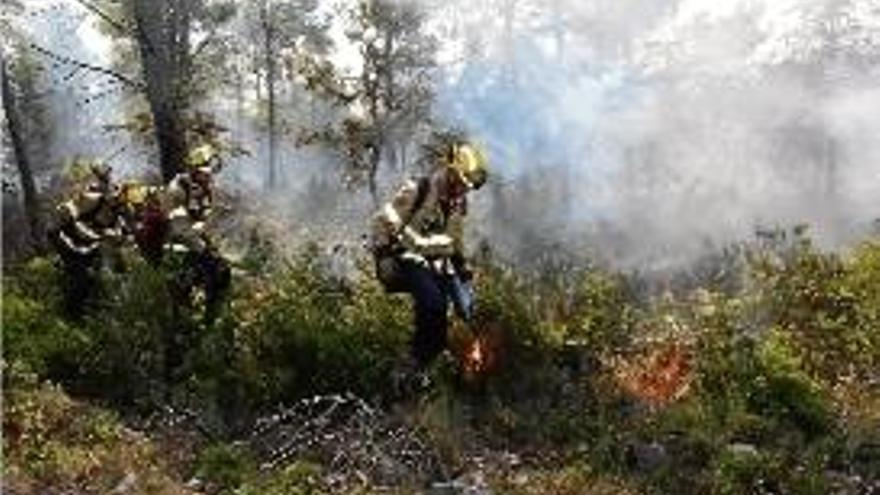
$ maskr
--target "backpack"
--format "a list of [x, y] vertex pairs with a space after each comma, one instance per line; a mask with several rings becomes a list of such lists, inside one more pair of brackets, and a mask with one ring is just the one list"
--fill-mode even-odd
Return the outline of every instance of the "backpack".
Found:
[[[391, 245], [373, 251], [376, 275], [387, 293], [396, 293], [405, 292], [407, 287], [405, 273], [404, 262], [401, 258], [402, 250], [397, 246]], [[415, 200], [409, 211], [406, 221], [402, 224], [400, 230], [405, 228], [418, 210], [423, 206], [430, 188], [430, 181], [428, 177], [420, 177], [417, 182], [417, 190]]]

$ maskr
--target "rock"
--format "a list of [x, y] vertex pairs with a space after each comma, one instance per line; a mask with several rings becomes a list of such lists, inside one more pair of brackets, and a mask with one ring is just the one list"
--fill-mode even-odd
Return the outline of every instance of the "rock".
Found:
[[202, 480], [197, 477], [192, 478], [186, 482], [185, 486], [190, 489], [195, 490], [200, 490], [202, 489], [204, 484]]
[[502, 460], [507, 467], [512, 468], [516, 468], [522, 465], [522, 460], [520, 456], [515, 453], [507, 452], [502, 455]]
[[750, 457], [755, 457], [759, 455], [758, 449], [753, 445], [745, 443], [732, 443], [727, 446], [727, 451], [732, 454], [737, 456]]
[[429, 493], [431, 495], [457, 495], [463, 493], [467, 487], [465, 483], [459, 479], [443, 482], [436, 482], [432, 484]]
[[840, 471], [834, 470], [826, 470], [823, 477], [830, 482], [829, 493], [836, 495], [846, 495], [854, 493], [873, 493], [865, 490], [860, 491], [860, 486], [862, 486], [862, 481], [861, 477]]
[[[857, 446], [854, 451], [854, 462], [868, 466], [880, 466], [880, 441], [864, 441]], [[880, 473], [880, 468], [878, 468], [878, 473]]]
[[113, 489], [110, 493], [115, 494], [121, 495], [122, 494], [133, 493], [135, 487], [137, 482], [137, 477], [134, 473], [128, 472], [123, 478]]
[[518, 486], [522, 486], [527, 485], [530, 481], [530, 476], [526, 473], [517, 473], [512, 480], [512, 484]]
[[432, 484], [429, 494], [432, 495], [492, 495], [492, 492], [488, 484], [482, 471], [478, 470], [467, 474], [453, 480], [446, 482], [439, 482]]
[[669, 456], [667, 450], [664, 445], [658, 442], [652, 442], [648, 443], [638, 443], [630, 447], [629, 452], [630, 461], [634, 468], [643, 473], [653, 472], [667, 464], [669, 461]]

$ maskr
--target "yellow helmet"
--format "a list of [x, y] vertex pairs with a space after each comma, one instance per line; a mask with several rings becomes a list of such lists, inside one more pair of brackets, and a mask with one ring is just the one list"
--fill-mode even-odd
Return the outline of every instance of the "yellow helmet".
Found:
[[127, 204], [135, 206], [144, 204], [151, 191], [151, 187], [146, 185], [131, 181], [127, 181], [122, 183], [119, 190], [119, 196], [120, 200]]
[[119, 191], [118, 196], [121, 201], [130, 206], [141, 206], [157, 196], [160, 191], [158, 187], [151, 186], [133, 181], [125, 181], [119, 187]]
[[190, 169], [202, 171], [208, 173], [212, 172], [212, 165], [215, 165], [215, 161], [219, 158], [219, 154], [214, 146], [210, 144], [202, 144], [191, 149], [188, 155], [187, 154], [186, 164]]
[[451, 169], [457, 172], [464, 183], [471, 189], [478, 189], [486, 182], [488, 173], [487, 160], [482, 150], [475, 145], [470, 143], [454, 144], [448, 165]]

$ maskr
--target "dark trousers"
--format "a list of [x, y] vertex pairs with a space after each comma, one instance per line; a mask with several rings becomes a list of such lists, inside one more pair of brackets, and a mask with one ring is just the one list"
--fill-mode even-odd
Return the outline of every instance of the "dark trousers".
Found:
[[412, 295], [414, 302], [414, 315], [415, 331], [412, 342], [411, 353], [417, 367], [423, 368], [430, 364], [447, 346], [447, 333], [448, 317], [447, 312], [449, 301], [447, 282], [443, 276], [439, 275], [429, 268], [409, 260], [403, 260], [403, 269], [406, 286], [404, 290]]
[[101, 289], [100, 285], [101, 255], [98, 247], [94, 247], [86, 253], [74, 251], [61, 238], [60, 228], [49, 233], [49, 238], [59, 255], [62, 270], [63, 306], [66, 315], [77, 321], [86, 315], [88, 307], [94, 304]]

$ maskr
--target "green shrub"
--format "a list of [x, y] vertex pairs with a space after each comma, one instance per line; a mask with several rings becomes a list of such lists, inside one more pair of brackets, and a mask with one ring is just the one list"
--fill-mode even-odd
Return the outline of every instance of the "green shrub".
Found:
[[748, 403], [751, 410], [756, 413], [790, 422], [811, 438], [826, 432], [831, 426], [831, 412], [827, 397], [819, 385], [805, 373], [789, 341], [784, 334], [778, 331], [772, 331], [757, 351], [760, 372], [751, 387], [745, 388], [748, 394]]
[[7, 363], [18, 362], [39, 375], [59, 380], [78, 373], [78, 359], [91, 345], [91, 339], [86, 330], [63, 320], [58, 313], [57, 273], [50, 260], [46, 258], [35, 258], [24, 265], [11, 269], [4, 278], [3, 311], [3, 358]]
[[257, 281], [249, 298], [255, 303], [240, 306], [241, 334], [247, 378], [261, 398], [260, 402], [267, 405], [315, 394], [351, 391], [366, 397], [374, 397], [386, 392], [391, 369], [399, 355], [406, 351], [410, 332], [410, 316], [406, 306], [398, 298], [385, 295], [376, 285], [363, 282], [355, 288], [342, 287], [325, 275], [307, 257], [303, 257], [272, 277], [268, 282]]
[[[752, 253], [749, 277], [738, 293], [700, 292], [650, 307], [635, 300], [626, 277], [596, 270], [531, 275], [486, 258], [479, 264], [476, 328], [498, 338], [501, 365], [475, 387], [463, 387], [451, 364], [437, 367], [435, 391], [420, 404], [422, 425], [448, 459], [465, 458], [464, 447], [474, 437], [503, 449], [527, 448], [585, 460], [591, 468], [638, 479], [648, 491], [739, 493], [773, 490], [785, 493], [821, 493], [829, 485], [825, 472], [831, 465], [858, 466], [858, 473], [873, 473], [874, 451], [859, 438], [877, 424], [839, 413], [842, 385], [855, 386], [864, 398], [863, 417], [876, 419], [876, 393], [869, 384], [880, 363], [880, 244], [865, 244], [847, 257], [818, 252], [806, 239], [796, 236]], [[59, 381], [71, 390], [108, 401], [115, 406], [144, 405], [147, 411], [166, 398], [158, 396], [177, 379], [174, 397], [197, 409], [206, 425], [217, 418], [246, 427], [255, 415], [306, 396], [351, 391], [370, 400], [388, 395], [391, 370], [408, 351], [413, 319], [407, 295], [386, 295], [367, 270], [354, 280], [340, 281], [324, 272], [314, 249], [286, 262], [256, 252], [245, 273], [237, 272], [230, 307], [209, 329], [190, 309], [175, 315], [167, 287], [169, 267], [154, 269], [136, 260], [124, 274], [103, 274], [108, 296], [96, 311], [78, 325], [59, 318], [54, 267], [41, 258], [11, 271], [4, 293], [4, 359], [9, 364]], [[616, 360], [671, 338], [694, 359], [691, 393], [678, 403], [645, 405], [626, 395], [608, 370]], [[201, 453], [197, 470], [213, 486], [240, 493], [317, 493], [320, 467], [300, 463], [258, 481], [250, 454], [231, 444], [218, 444]], [[626, 453], [632, 442], [659, 443], [665, 450], [664, 467], [647, 475], [629, 470]], [[83, 435], [110, 441], [107, 417], [75, 428]], [[167, 374], [169, 341], [182, 350], [177, 377]], [[587, 481], [567, 474], [573, 490]], [[48, 435], [35, 430], [50, 447]]]
[[172, 304], [167, 289], [167, 272], [163, 269], [154, 269], [135, 256], [124, 273], [102, 272], [101, 277], [102, 290], [99, 302], [82, 321], [70, 322], [60, 314], [59, 274], [49, 258], [38, 258], [10, 272], [4, 291], [4, 360], [20, 360], [40, 375], [63, 385], [74, 393], [96, 397], [121, 405], [147, 404], [155, 401], [165, 379], [164, 365], [167, 337], [174, 332], [195, 333], [195, 323], [185, 315], [175, 320], [172, 316]]
[[880, 240], [861, 245], [854, 251], [847, 265], [847, 273], [838, 290], [846, 296], [854, 298], [856, 302], [857, 324], [852, 330], [854, 336], [849, 340], [848, 358], [856, 373], [855, 379], [864, 379], [880, 368], [880, 311]]
[[78, 365], [77, 361], [83, 350], [89, 347], [89, 338], [82, 328], [67, 324], [41, 302], [12, 292], [4, 295], [3, 354], [6, 362], [19, 361], [40, 375], [61, 379], [77, 372]]
[[871, 373], [878, 361], [877, 345], [880, 340], [876, 335], [878, 292], [876, 288], [880, 282], [880, 249], [876, 245], [868, 244], [857, 250], [851, 260], [834, 253], [822, 253], [802, 234], [775, 252], [760, 252], [753, 256], [752, 271], [755, 287], [762, 300], [765, 313], [770, 324], [791, 335], [807, 371], [832, 385], [855, 374], [861, 377]]
[[775, 481], [778, 477], [778, 473], [782, 468], [780, 460], [768, 454], [757, 451], [739, 451], [728, 449], [721, 453], [716, 462], [714, 472], [715, 492], [724, 495], [733, 495], [749, 493], [772, 493], [777, 489]]
[[[195, 332], [192, 322], [185, 317], [173, 319], [172, 302], [167, 289], [165, 272], [138, 261], [132, 264], [126, 273], [105, 275], [105, 284], [112, 295], [105, 300], [101, 309], [87, 316], [84, 325], [93, 345], [81, 358], [80, 372], [69, 385], [77, 393], [108, 399], [119, 405], [142, 405], [148, 407], [159, 399], [167, 378], [166, 361], [168, 349], [176, 347], [167, 340], [172, 332], [181, 332], [192, 336]], [[183, 345], [192, 345], [192, 342], [176, 341]]]
[[613, 351], [621, 348], [627, 343], [636, 319], [635, 309], [622, 277], [617, 277], [598, 272], [586, 272], [577, 289], [577, 306], [575, 310], [574, 324], [567, 333], [567, 338], [578, 340], [593, 352], [597, 354]]
[[741, 324], [743, 306], [735, 300], [721, 302], [711, 316], [699, 319], [697, 323], [703, 327], [698, 335], [695, 348], [696, 364], [696, 391], [711, 415], [717, 418], [724, 418], [743, 409], [744, 400], [749, 394], [748, 390], [756, 383], [760, 371], [755, 353], [756, 339], [747, 335]]
[[257, 466], [251, 454], [243, 447], [231, 444], [215, 444], [204, 449], [200, 452], [196, 463], [196, 476], [209, 486], [224, 493], [230, 493], [247, 481], [253, 479], [257, 472]]
[[312, 495], [326, 493], [318, 480], [321, 473], [319, 466], [305, 462], [299, 461], [289, 465], [277, 472], [268, 474], [268, 479], [261, 481], [252, 481], [242, 486], [235, 491], [235, 495]]

